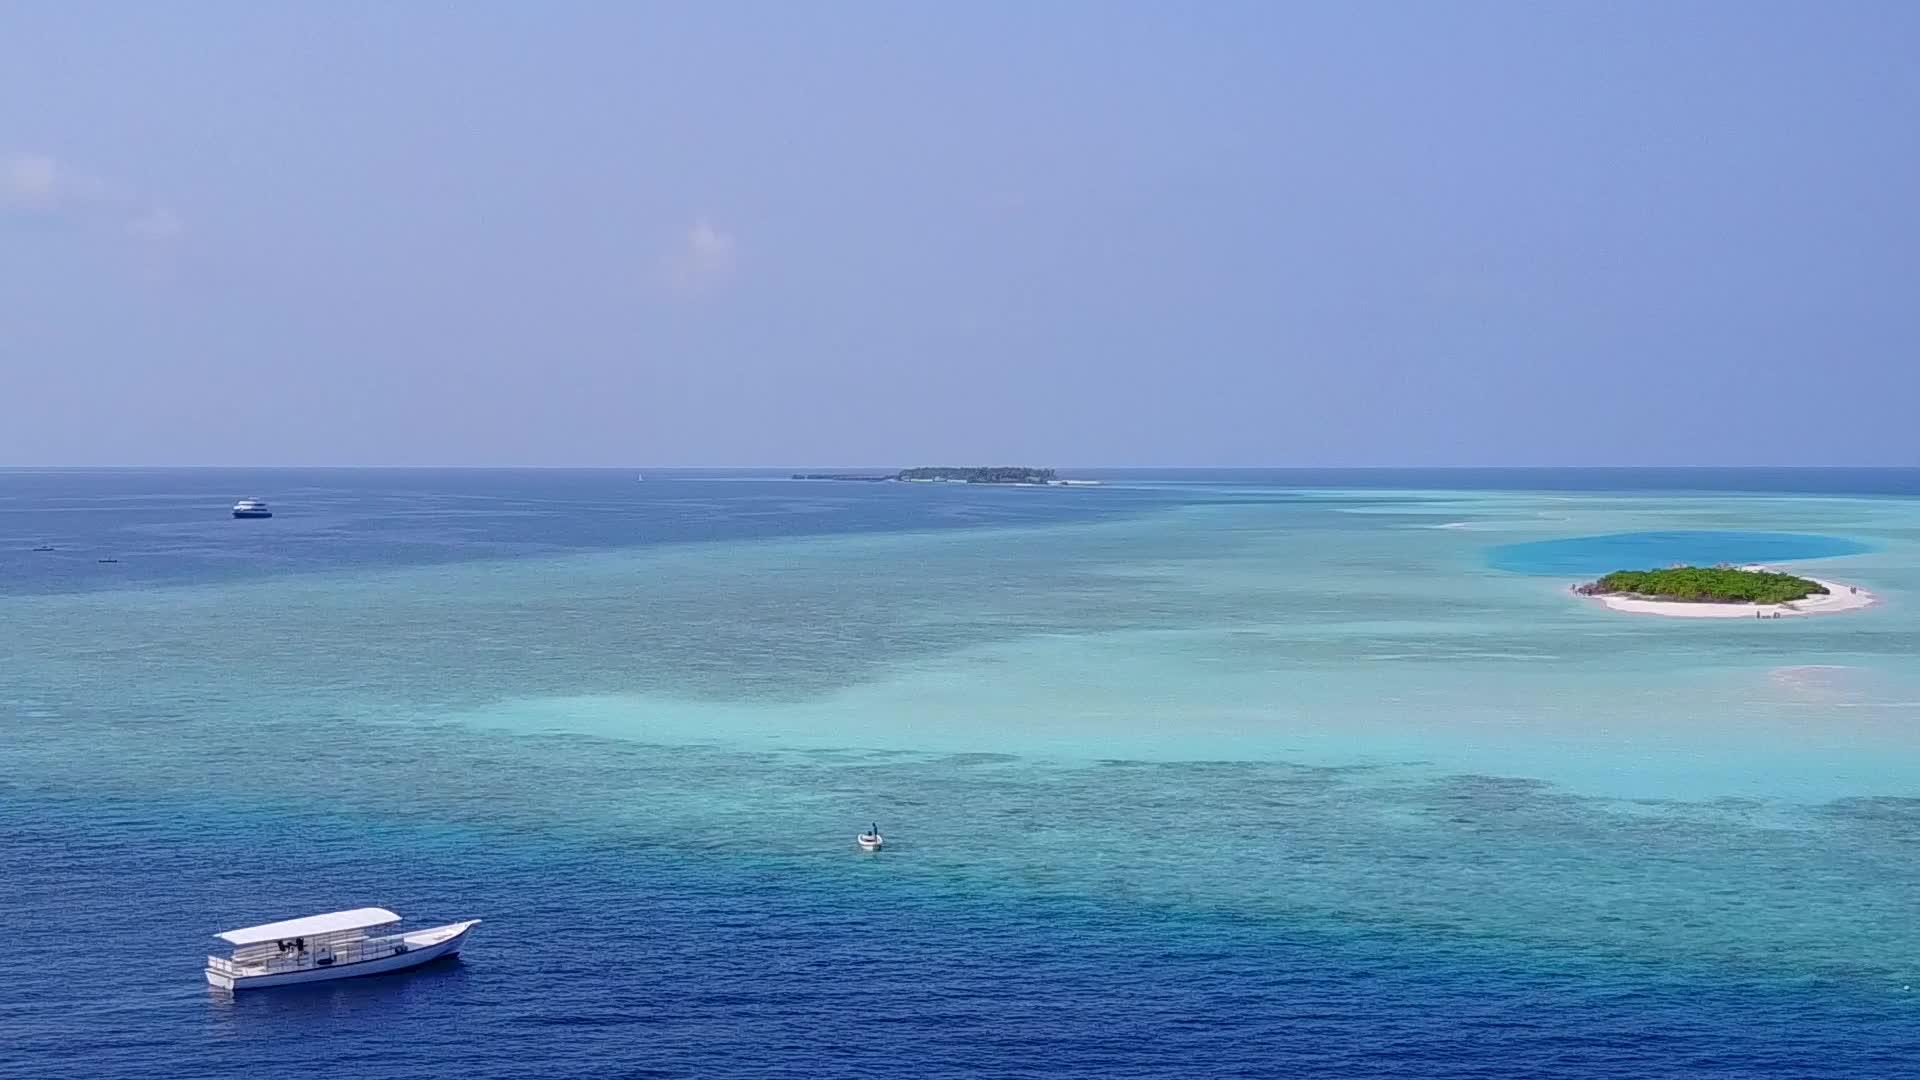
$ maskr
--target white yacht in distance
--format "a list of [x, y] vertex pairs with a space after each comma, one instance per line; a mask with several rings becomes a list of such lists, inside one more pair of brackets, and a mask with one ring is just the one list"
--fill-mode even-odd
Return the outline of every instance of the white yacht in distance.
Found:
[[245, 498], [235, 504], [232, 511], [232, 516], [237, 519], [244, 518], [269, 518], [273, 516], [268, 504], [263, 500], [256, 498]]
[[458, 952], [469, 932], [480, 920], [469, 920], [413, 932], [370, 935], [369, 930], [390, 927], [401, 921], [397, 914], [382, 908], [364, 908], [288, 920], [228, 931], [216, 936], [234, 946], [230, 956], [209, 955], [205, 976], [210, 985], [227, 990], [259, 988], [378, 974], [415, 967]]

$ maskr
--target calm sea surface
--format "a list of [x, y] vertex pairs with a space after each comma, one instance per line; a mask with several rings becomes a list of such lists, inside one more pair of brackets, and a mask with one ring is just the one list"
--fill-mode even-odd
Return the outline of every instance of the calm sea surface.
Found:
[[[0, 1078], [339, 1075], [357, 1077], [1896, 1077], [1920, 1059], [1920, 574], [1920, 470], [1133, 471], [1084, 489], [794, 482], [772, 474], [614, 471], [0, 470]], [[408, 975], [230, 996], [208, 989], [199, 973], [217, 930], [373, 903], [425, 922], [483, 917], [463, 959]], [[1576, 577], [1675, 559], [1788, 562], [1873, 591], [1885, 602], [1855, 614], [1782, 621], [1667, 620], [1610, 613], [1567, 595]], [[851, 837], [873, 820], [890, 836], [885, 853], [861, 855]], [[230, 520], [240, 496], [270, 499], [273, 520]]]

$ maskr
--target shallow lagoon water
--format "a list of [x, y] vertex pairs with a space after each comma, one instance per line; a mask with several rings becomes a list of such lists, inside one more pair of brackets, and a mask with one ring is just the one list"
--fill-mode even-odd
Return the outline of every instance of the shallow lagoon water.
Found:
[[[1330, 491], [1269, 476], [1120, 477], [1092, 492], [823, 485], [706, 477], [633, 484], [626, 474], [307, 474], [85, 474], [53, 484], [0, 473], [0, 534], [106, 548], [123, 570], [0, 556], [0, 816], [0, 919], [15, 939], [0, 968], [0, 1030], [30, 1076], [258, 1075], [258, 1061], [316, 1056], [373, 1077], [570, 1071], [662, 1075], [1889, 1075], [1920, 1046], [1909, 986], [1920, 972], [1910, 915], [1920, 864], [1920, 626], [1907, 599], [1920, 582], [1920, 506], [1875, 484], [1814, 495], [1423, 489], [1409, 482]], [[1499, 546], [1639, 531], [1833, 536], [1866, 549], [1816, 565], [1889, 598], [1866, 613], [1785, 624], [1698, 626], [1600, 611], [1566, 597], [1563, 581], [1490, 566]], [[377, 902], [420, 917], [486, 917], [465, 962], [419, 977], [225, 1001], [196, 982], [206, 935], [234, 924]], [[222, 520], [218, 493], [267, 495], [284, 509], [265, 531]], [[76, 920], [129, 964], [67, 964]], [[853, 852], [851, 833], [877, 818], [891, 838], [878, 858]], [[871, 1017], [888, 1038], [842, 1039], [848, 1015]]]

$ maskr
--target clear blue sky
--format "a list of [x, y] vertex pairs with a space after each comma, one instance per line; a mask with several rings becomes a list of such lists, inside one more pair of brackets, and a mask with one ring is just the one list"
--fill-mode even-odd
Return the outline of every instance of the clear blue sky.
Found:
[[1920, 4], [1907, 3], [1233, 4], [14, 3], [0, 7], [0, 464], [892, 464], [995, 461], [1053, 464], [1920, 464]]

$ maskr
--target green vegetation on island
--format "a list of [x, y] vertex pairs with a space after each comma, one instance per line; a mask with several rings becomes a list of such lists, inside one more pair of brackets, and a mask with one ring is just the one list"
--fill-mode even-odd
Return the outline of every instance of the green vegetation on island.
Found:
[[1055, 469], [1003, 466], [999, 467], [920, 467], [901, 470], [894, 479], [904, 481], [943, 481], [996, 484], [1049, 484], [1056, 480]]
[[1580, 594], [1592, 596], [1623, 595], [1646, 599], [1691, 602], [1780, 604], [1828, 593], [1826, 587], [1814, 581], [1785, 573], [1722, 567], [1677, 566], [1665, 569], [1640, 571], [1617, 571], [1576, 589]]
[[915, 467], [888, 474], [856, 473], [793, 473], [792, 480], [836, 481], [993, 484], [1035, 486], [1091, 487], [1100, 486], [1101, 481], [1089, 479], [1058, 479], [1055, 469], [1011, 466], [992, 467]]

